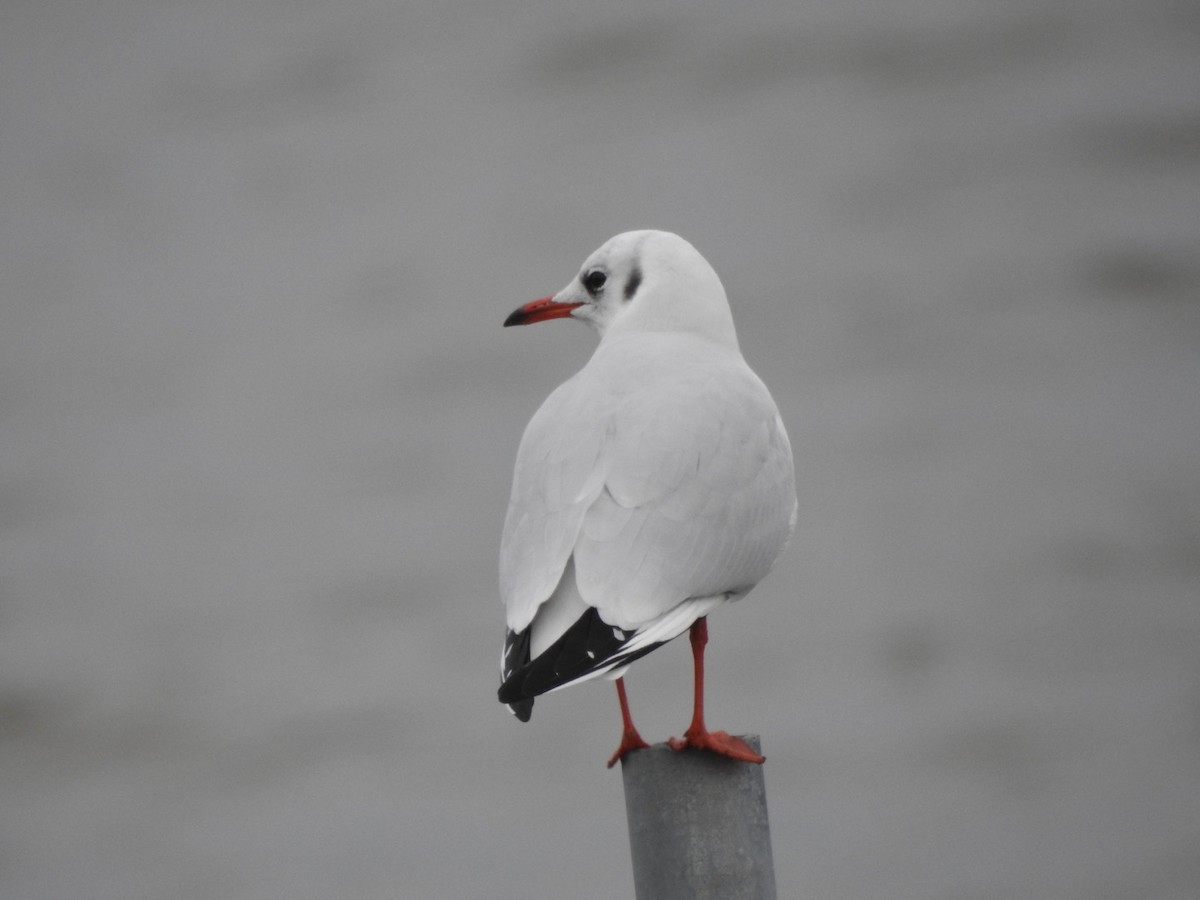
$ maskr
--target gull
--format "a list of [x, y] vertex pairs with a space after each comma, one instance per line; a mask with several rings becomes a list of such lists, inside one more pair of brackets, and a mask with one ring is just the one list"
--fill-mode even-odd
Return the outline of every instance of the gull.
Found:
[[694, 668], [693, 715], [683, 738], [668, 741], [673, 749], [697, 748], [755, 764], [764, 760], [740, 738], [705, 727], [703, 694], [707, 615], [724, 603], [741, 599], [766, 575], [790, 538], [797, 510], [791, 448], [781, 417], [767, 388], [742, 358], [726, 293], [715, 271], [689, 242], [670, 232], [646, 230], [617, 234], [594, 252], [563, 291], [518, 307], [503, 324], [507, 327], [564, 318], [582, 320], [599, 334], [599, 345], [585, 367], [551, 393], [529, 422], [519, 446], [500, 548], [499, 583], [507, 614], [499, 697], [522, 722], [530, 719], [535, 696], [597, 678], [615, 679], [623, 731], [610, 767], [632, 750], [648, 746], [632, 723], [623, 676], [632, 662], [688, 631]]

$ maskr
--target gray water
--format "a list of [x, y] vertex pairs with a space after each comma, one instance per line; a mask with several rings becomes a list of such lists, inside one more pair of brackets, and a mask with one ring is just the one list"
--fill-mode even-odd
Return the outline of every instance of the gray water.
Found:
[[[589, 685], [545, 698], [525, 726], [494, 700], [501, 629], [495, 557], [517, 439], [539, 401], [591, 353], [593, 336], [571, 322], [502, 331], [511, 308], [560, 288], [608, 235], [643, 226], [680, 231], [712, 261], [731, 295], [744, 352], [779, 401], [795, 447], [802, 513], [792, 549], [749, 599], [712, 617], [710, 724], [762, 735], [780, 896], [864, 900], [1182, 900], [1200, 893], [1200, 10], [1183, 0], [916, 0], [735, 4], [182, 2], [5, 2], [0, 30], [0, 896], [17, 900], [632, 897], [620, 775], [603, 767], [620, 725], [610, 685]], [[683, 641], [639, 663], [628, 683], [642, 733], [659, 741], [687, 725], [690, 667]]]

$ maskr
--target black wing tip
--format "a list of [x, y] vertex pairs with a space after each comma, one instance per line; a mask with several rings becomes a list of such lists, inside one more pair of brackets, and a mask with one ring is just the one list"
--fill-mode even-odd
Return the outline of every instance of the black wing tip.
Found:
[[503, 682], [498, 690], [497, 695], [500, 702], [514, 708], [513, 712], [521, 719], [520, 713], [517, 708], [527, 702], [532, 703], [533, 695], [526, 694], [522, 689], [522, 676], [523, 670], [519, 670]]
[[527, 628], [520, 633], [510, 630], [506, 632], [501, 674], [502, 683], [498, 691], [498, 699], [507, 706], [515, 717], [522, 722], [528, 722], [531, 717], [534, 701], [532, 697], [524, 695], [519, 688], [519, 679], [513, 677], [529, 665], [530, 658], [530, 649], [531, 629]]
[[[526, 701], [531, 705], [534, 697], [597, 672], [609, 671], [624, 665], [656, 649], [662, 642], [653, 643], [631, 652], [623, 652], [635, 633], [617, 629], [602, 620], [595, 608], [587, 610], [563, 635], [535, 659], [529, 657], [529, 628], [518, 635], [510, 631], [506, 641], [506, 663], [498, 695], [501, 701], [511, 707], [519, 719], [523, 716], [518, 707]], [[510, 656], [516, 656], [511, 665], [507, 662]], [[530, 710], [525, 708], [526, 718]]]
[[513, 715], [521, 722], [528, 722], [531, 717], [534, 700], [533, 698], [527, 698], [522, 700], [512, 701], [506, 703]]

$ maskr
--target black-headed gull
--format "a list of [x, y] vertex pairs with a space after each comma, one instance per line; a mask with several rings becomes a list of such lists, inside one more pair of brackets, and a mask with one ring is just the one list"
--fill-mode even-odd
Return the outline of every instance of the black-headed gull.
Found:
[[586, 366], [549, 396], [529, 423], [520, 444], [500, 551], [500, 589], [508, 613], [499, 698], [523, 721], [529, 720], [536, 695], [595, 678], [615, 679], [624, 724], [621, 741], [610, 766], [632, 749], [647, 746], [632, 724], [622, 676], [631, 662], [689, 630], [695, 669], [694, 717], [682, 740], [671, 739], [674, 748], [697, 747], [753, 763], [764, 760], [736, 736], [706, 730], [703, 713], [703, 649], [707, 639], [706, 616], [720, 604], [743, 597], [768, 572], [790, 537], [796, 514], [793, 460], [788, 437], [771, 394], [741, 356], [726, 293], [714, 270], [689, 242], [672, 233], [636, 230], [613, 237], [589, 257], [571, 283], [555, 295], [526, 304], [509, 315], [505, 327], [567, 317], [582, 320], [599, 332], [600, 344]]

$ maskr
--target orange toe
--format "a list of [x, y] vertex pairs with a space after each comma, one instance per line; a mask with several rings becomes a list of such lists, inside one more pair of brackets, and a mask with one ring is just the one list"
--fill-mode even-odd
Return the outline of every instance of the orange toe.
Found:
[[672, 738], [667, 742], [673, 750], [680, 751], [688, 748], [708, 751], [740, 761], [758, 764], [765, 762], [765, 758], [756, 752], [743, 740], [724, 731], [693, 731], [689, 729], [683, 739]]
[[623, 732], [621, 740], [618, 747], [606, 763], [607, 767], [611, 768], [624, 758], [626, 754], [634, 750], [641, 749], [647, 749], [651, 746], [642, 739], [636, 730]]

